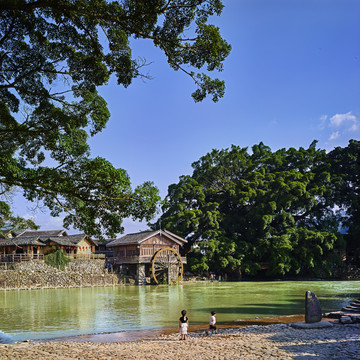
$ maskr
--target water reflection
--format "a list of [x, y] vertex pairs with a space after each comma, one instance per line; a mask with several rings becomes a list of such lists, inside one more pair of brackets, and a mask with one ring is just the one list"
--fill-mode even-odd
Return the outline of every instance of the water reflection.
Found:
[[1, 322], [0, 343], [4, 337], [10, 337], [18, 341], [29, 339], [51, 338], [84, 334], [177, 326], [177, 322], [181, 309], [187, 309], [191, 324], [207, 323], [210, 312], [214, 310], [218, 314], [217, 321], [221, 323], [241, 319], [270, 316], [300, 314], [304, 314], [304, 297], [307, 290], [313, 291], [319, 298], [323, 311], [337, 310], [346, 305], [351, 300], [359, 297], [359, 281], [346, 281], [320, 282], [242, 282], [236, 283], [214, 282], [204, 282], [173, 286], [129, 286], [98, 288], [50, 289], [26, 291], [0, 291], [0, 314]]

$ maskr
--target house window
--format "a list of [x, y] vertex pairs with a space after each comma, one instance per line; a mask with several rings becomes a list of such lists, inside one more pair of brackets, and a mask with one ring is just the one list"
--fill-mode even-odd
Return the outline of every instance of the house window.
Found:
[[142, 248], [141, 251], [142, 255], [149, 256], [153, 255], [153, 249], [151, 248]]

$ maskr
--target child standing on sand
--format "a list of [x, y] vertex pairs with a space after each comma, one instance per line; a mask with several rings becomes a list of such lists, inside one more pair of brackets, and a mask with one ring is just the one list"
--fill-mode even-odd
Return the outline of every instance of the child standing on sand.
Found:
[[216, 313], [217, 312], [213, 311], [211, 313], [209, 324], [209, 332], [211, 331], [213, 333], [217, 334], [216, 321]]
[[186, 315], [186, 310], [182, 310], [181, 313], [182, 316], [179, 319], [180, 338], [180, 340], [186, 340], [187, 331], [188, 325], [188, 318]]

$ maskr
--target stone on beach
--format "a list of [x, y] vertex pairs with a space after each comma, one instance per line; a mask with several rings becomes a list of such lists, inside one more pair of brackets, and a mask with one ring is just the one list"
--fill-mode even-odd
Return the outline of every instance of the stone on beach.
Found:
[[351, 324], [353, 322], [351, 317], [349, 316], [341, 316], [340, 321], [340, 323], [345, 324]]
[[309, 329], [317, 329], [331, 327], [333, 326], [331, 322], [327, 321], [319, 321], [321, 322], [309, 323], [304, 322], [306, 323], [301, 322], [289, 324], [294, 328]]
[[322, 315], [320, 303], [318, 299], [314, 293], [310, 291], [306, 291], [305, 296], [305, 323], [299, 322], [290, 324], [293, 328], [310, 329], [314, 329], [331, 327], [332, 323], [325, 321], [321, 321]]
[[335, 311], [323, 314], [327, 317], [339, 319], [340, 324], [341, 323], [360, 323], [360, 300], [358, 299], [359, 300], [351, 301], [350, 306], [344, 307], [343, 307], [341, 311]]
[[322, 317], [322, 313], [320, 303], [318, 299], [314, 293], [310, 291], [306, 291], [305, 298], [305, 322], [308, 323], [316, 323], [321, 321]]

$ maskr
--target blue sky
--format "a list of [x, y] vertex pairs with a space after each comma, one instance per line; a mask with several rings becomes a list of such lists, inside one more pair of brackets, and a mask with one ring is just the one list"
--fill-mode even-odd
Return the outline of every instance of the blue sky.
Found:
[[[243, 147], [249, 147], [262, 141], [273, 150], [291, 147], [307, 147], [316, 139], [320, 148], [330, 150], [337, 146], [346, 146], [349, 139], [360, 139], [360, 0], [224, 0], [225, 7], [222, 15], [211, 20], [221, 28], [221, 34], [232, 46], [232, 51], [224, 64], [224, 71], [213, 75], [226, 81], [226, 94], [217, 104], [208, 99], [200, 103], [194, 103], [190, 95], [195, 89], [194, 82], [183, 73], [174, 71], [167, 65], [165, 56], [148, 41], [134, 42], [134, 57], [145, 57], [150, 64], [144, 71], [149, 73], [151, 80], [135, 79], [127, 90], [111, 82], [100, 90], [107, 102], [111, 113], [111, 118], [105, 130], [90, 140], [92, 157], [101, 156], [112, 162], [115, 167], [127, 169], [134, 187], [150, 179], [158, 187], [162, 198], [166, 197], [168, 185], [178, 182], [179, 176], [192, 173], [191, 163], [215, 148], [228, 148], [233, 144]], [[62, 228], [61, 219], [51, 219], [47, 213], [36, 212], [34, 220], [44, 229]], [[124, 220], [125, 234], [147, 229], [146, 223], [135, 223], [130, 220]], [[29, 206], [18, 201], [18, 215], [30, 215]]]

